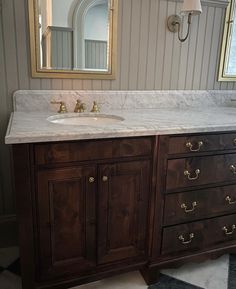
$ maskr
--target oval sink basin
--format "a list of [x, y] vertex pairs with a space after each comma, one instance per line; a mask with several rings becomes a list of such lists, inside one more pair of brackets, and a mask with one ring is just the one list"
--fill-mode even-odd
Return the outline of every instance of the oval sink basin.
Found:
[[51, 116], [47, 118], [47, 120], [53, 123], [65, 125], [82, 125], [93, 126], [106, 125], [110, 125], [118, 123], [124, 120], [124, 118], [117, 116], [113, 115], [97, 114], [80, 114], [70, 113], [72, 114], [67, 114]]

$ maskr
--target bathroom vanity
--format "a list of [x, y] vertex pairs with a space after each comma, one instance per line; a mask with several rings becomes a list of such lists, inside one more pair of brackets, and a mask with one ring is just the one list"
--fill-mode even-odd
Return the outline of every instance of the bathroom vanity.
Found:
[[[18, 217], [20, 228], [20, 243], [23, 289], [66, 288], [134, 270], [140, 270], [148, 285], [157, 283], [159, 271], [164, 268], [178, 267], [189, 262], [199, 262], [236, 251], [236, 109], [232, 107], [190, 108], [175, 108], [124, 110], [109, 111], [109, 115], [119, 116], [123, 121], [107, 125], [65, 125], [50, 122], [61, 118], [52, 111], [37, 111], [38, 107], [47, 107], [48, 99], [44, 105], [38, 105], [39, 97], [26, 98], [25, 92], [18, 94], [6, 137], [6, 143], [11, 144], [13, 151]], [[63, 118], [75, 116], [68, 114]], [[30, 110], [26, 111], [26, 103]]]
[[123, 272], [140, 269], [148, 285], [158, 281], [158, 269], [182, 265], [188, 261], [199, 261], [219, 256], [227, 252], [236, 252], [236, 133], [215, 133], [213, 134], [200, 134], [122, 138], [113, 139], [26, 144], [13, 145], [18, 210], [20, 225], [22, 269], [24, 288], [64, 288]]

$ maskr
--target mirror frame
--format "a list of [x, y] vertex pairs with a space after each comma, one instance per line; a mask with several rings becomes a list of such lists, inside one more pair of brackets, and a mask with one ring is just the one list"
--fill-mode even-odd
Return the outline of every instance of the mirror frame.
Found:
[[37, 0], [28, 0], [29, 27], [30, 37], [31, 64], [31, 72], [33, 78], [61, 78], [70, 79], [74, 78], [83, 79], [115, 79], [116, 74], [117, 56], [117, 38], [118, 16], [118, 0], [111, 0], [110, 19], [110, 27], [109, 44], [110, 50], [108, 71], [91, 71], [77, 70], [76, 72], [71, 70], [64, 70], [46, 69], [40, 68], [39, 64], [40, 62], [39, 43], [39, 39], [38, 37], [39, 33], [37, 27], [36, 16], [38, 15]]
[[[234, 4], [236, 0], [230, 0], [228, 6], [226, 10], [224, 25], [224, 29], [223, 34], [221, 51], [220, 58], [219, 70], [218, 81], [224, 82], [225, 81], [231, 81], [235, 82], [236, 80], [236, 73], [235, 75], [231, 75], [225, 74], [226, 64], [228, 60], [229, 56], [230, 42], [230, 37], [232, 29], [232, 23], [231, 21], [234, 13], [233, 8], [233, 4]], [[235, 19], [236, 17], [236, 10], [235, 12]]]

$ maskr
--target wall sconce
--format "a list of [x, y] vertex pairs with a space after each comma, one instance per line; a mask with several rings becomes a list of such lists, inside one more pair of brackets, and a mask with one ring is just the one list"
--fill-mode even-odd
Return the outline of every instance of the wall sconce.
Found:
[[187, 35], [183, 38], [181, 38], [180, 33], [181, 20], [180, 16], [176, 15], [170, 15], [167, 21], [167, 24], [169, 31], [174, 32], [178, 32], [178, 37], [179, 41], [183, 42], [186, 41], [189, 35], [192, 18], [193, 15], [200, 15], [202, 12], [201, 0], [184, 0], [183, 5], [181, 12], [181, 15], [188, 15], [188, 22]]

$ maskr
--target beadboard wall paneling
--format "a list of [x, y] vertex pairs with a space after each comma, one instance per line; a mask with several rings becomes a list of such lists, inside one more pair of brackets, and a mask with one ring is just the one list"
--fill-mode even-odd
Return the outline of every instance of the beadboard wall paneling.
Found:
[[14, 198], [12, 192], [10, 148], [4, 145], [4, 137], [10, 113], [12, 109], [12, 92], [19, 89], [81, 89], [128, 90], [145, 89], [149, 90], [158, 89], [236, 89], [236, 83], [217, 83], [217, 74], [222, 32], [225, 12], [224, 1], [204, 1], [202, 16], [193, 18], [190, 37], [183, 45], [177, 40], [177, 36], [166, 29], [166, 20], [169, 15], [180, 12], [181, 2], [168, 0], [120, 0], [119, 12], [118, 49], [118, 57], [117, 76], [115, 80], [31, 79], [30, 74], [30, 64], [28, 31], [27, 0], [0, 0], [1, 13], [0, 28], [0, 147], [0, 214], [9, 214], [14, 213]]

